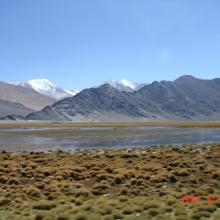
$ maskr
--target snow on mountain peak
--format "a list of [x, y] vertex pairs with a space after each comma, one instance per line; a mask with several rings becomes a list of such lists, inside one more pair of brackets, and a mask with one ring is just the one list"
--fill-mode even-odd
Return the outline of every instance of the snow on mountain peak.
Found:
[[41, 92], [45, 93], [43, 92], [49, 92], [56, 91], [54, 90], [58, 87], [50, 81], [46, 79], [32, 79], [34, 80], [30, 80], [26, 82], [23, 83], [28, 83], [32, 88], [41, 93]]
[[119, 90], [119, 91], [123, 91], [130, 92], [135, 91], [139, 89], [145, 85], [146, 84], [141, 84], [133, 82], [131, 82], [125, 79], [122, 79], [118, 81], [116, 80], [108, 80], [101, 84], [101, 85], [105, 84], [109, 84], [113, 87]]
[[[80, 92], [76, 90], [67, 90], [60, 87], [54, 84], [54, 83], [47, 79], [34, 79], [27, 81], [14, 83], [18, 85], [32, 89], [42, 94], [53, 98], [57, 100], [59, 100], [68, 97], [75, 96], [75, 95]], [[100, 86], [105, 84], [109, 84], [113, 87], [120, 91], [132, 92], [137, 90], [147, 84], [131, 82], [125, 79], [120, 79], [122, 80], [108, 80], [101, 84]]]
[[32, 79], [32, 80], [21, 82], [15, 83], [18, 85], [25, 87], [30, 88], [40, 93], [58, 100], [76, 95], [78, 92], [79, 91], [71, 90], [65, 90], [60, 87], [57, 86], [52, 82], [47, 79]]
[[67, 93], [73, 96], [74, 96], [78, 93], [80, 92], [77, 90], [65, 90]]
[[137, 83], [131, 82], [125, 79], [120, 79], [122, 80], [117, 81], [123, 85], [132, 89], [135, 90], [137, 86]]

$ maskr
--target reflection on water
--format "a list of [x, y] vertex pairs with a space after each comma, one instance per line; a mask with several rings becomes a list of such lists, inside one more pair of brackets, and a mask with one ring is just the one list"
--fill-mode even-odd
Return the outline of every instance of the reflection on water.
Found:
[[184, 144], [191, 143], [198, 144], [220, 142], [220, 128], [191, 128], [169, 127], [130, 127], [125, 128], [103, 127], [82, 127], [80, 128], [47, 128], [13, 129], [0, 129], [0, 150], [14, 151], [29, 150], [45, 150], [43, 151], [59, 149], [67, 150], [105, 148], [120, 148], [143, 147], [165, 144]]

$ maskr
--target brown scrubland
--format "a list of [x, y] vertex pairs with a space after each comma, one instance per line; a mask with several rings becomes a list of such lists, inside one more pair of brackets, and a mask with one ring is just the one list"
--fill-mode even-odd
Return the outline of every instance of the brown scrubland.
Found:
[[[165, 146], [138, 149], [118, 150], [97, 150], [70, 152], [59, 151], [47, 152], [24, 152], [10, 153], [4, 151], [0, 153], [0, 219], [9, 220], [104, 220], [126, 219], [131, 220], [162, 219], [170, 220], [175, 219], [181, 220], [194, 219], [207, 219], [220, 220], [220, 201], [219, 197], [220, 185], [220, 145], [214, 144], [212, 145], [183, 145], [179, 147]], [[201, 202], [193, 204], [184, 204], [181, 199], [185, 196], [201, 196]], [[214, 204], [208, 204], [205, 198], [211, 195], [215, 198]]]

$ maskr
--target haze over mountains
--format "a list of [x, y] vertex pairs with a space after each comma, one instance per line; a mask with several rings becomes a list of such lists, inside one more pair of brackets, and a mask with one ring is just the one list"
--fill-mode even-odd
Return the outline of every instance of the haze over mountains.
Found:
[[220, 115], [220, 79], [206, 80], [198, 79], [192, 76], [186, 75], [188, 76], [183, 76], [173, 81], [156, 81], [148, 85], [146, 85], [137, 91], [131, 92], [120, 91], [108, 84], [105, 84], [97, 88], [85, 89], [73, 97], [66, 98], [57, 102], [54, 104], [45, 108], [41, 111], [29, 114], [26, 119], [31, 120], [47, 120], [70, 121], [121, 121], [125, 120], [138, 121], [167, 120], [218, 120]]

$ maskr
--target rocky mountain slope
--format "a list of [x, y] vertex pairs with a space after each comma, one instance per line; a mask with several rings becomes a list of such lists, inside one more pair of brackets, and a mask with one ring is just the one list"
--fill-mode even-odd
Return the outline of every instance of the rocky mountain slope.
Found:
[[146, 85], [139, 90], [134, 92], [128, 92], [120, 91], [107, 84], [104, 85], [98, 88], [85, 89], [74, 97], [67, 98], [57, 102], [53, 105], [45, 108], [41, 111], [29, 114], [26, 119], [33, 120], [47, 120], [88, 121], [129, 120], [215, 120], [219, 119], [220, 113], [220, 79], [206, 80], [197, 79], [191, 76], [183, 76], [173, 81], [169, 81], [153, 82], [152, 84]]
[[153, 118], [157, 116], [159, 117], [163, 117], [163, 113], [155, 106], [151, 103], [147, 102], [143, 102], [143, 98], [138, 94], [123, 92], [121, 92], [107, 84], [106, 84], [98, 88], [85, 89], [74, 97], [67, 98], [58, 102], [51, 106], [46, 107], [42, 111], [33, 113], [27, 116], [27, 119], [32, 120], [83, 120], [121, 120], [119, 119], [129, 120], [133, 118], [140, 119], [146, 117]]
[[140, 89], [137, 93], [141, 95], [146, 101], [150, 101], [154, 103], [158, 108], [175, 116], [178, 116], [184, 119], [200, 119], [204, 118], [209, 119], [217, 119], [219, 115], [220, 111], [220, 79], [206, 80], [197, 79], [190, 75], [186, 75], [179, 78], [174, 81], [168, 81], [154, 82], [151, 84]]

